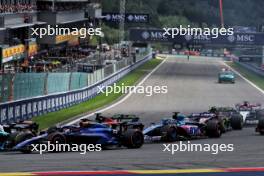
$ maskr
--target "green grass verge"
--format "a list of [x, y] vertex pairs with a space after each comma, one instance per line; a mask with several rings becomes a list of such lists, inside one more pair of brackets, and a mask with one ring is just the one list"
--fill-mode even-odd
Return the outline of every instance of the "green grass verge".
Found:
[[236, 63], [228, 63], [228, 65], [235, 69], [237, 71], [246, 78], [252, 82], [256, 85], [263, 90], [264, 90], [264, 78], [262, 76], [258, 75], [255, 73], [244, 68], [238, 64]]
[[[59, 111], [54, 112], [33, 118], [33, 121], [39, 124], [41, 130], [57, 124], [61, 122], [65, 121], [74, 117], [99, 108], [103, 106], [107, 105], [113, 102], [122, 96], [122, 93], [112, 93], [107, 96], [105, 95], [107, 94], [100, 94], [94, 98], [90, 100]], [[126, 86], [131, 86], [133, 85], [154, 68], [159, 64], [161, 63], [161, 60], [157, 59], [153, 59], [149, 61], [148, 61], [144, 64], [121, 79], [121, 80], [117, 82], [117, 86], [122, 84], [123, 83], [125, 87]]]

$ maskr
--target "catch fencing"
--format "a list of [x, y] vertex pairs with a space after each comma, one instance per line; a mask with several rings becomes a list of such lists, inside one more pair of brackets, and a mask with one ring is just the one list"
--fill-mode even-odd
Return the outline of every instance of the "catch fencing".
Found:
[[88, 100], [96, 96], [99, 91], [98, 87], [110, 85], [114, 83], [128, 73], [147, 61], [152, 58], [152, 51], [150, 50], [146, 55], [138, 57], [136, 62], [134, 64], [132, 58], [124, 59], [116, 63], [90, 73], [29, 73], [10, 75], [0, 75], [1, 87], [0, 93], [1, 97], [0, 112], [0, 124], [4, 124], [28, 119], [45, 114], [45, 113], [57, 111]]

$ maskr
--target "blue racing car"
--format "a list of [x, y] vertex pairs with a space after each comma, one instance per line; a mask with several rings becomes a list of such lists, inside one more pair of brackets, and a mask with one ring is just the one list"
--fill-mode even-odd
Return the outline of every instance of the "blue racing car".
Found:
[[66, 126], [62, 127], [55, 127], [51, 128], [44, 132], [41, 132], [40, 135], [24, 141], [18, 144], [14, 148], [14, 150], [18, 150], [24, 153], [32, 153], [32, 144], [43, 144], [49, 142], [52, 144], [100, 144], [104, 148], [108, 146], [114, 146], [112, 145], [120, 146], [124, 146], [128, 148], [139, 148], [143, 145], [144, 141], [144, 137], [142, 133], [139, 129], [127, 128], [126, 122], [123, 124], [121, 123], [114, 129], [105, 124], [94, 122], [87, 119], [81, 120], [79, 125]]
[[159, 123], [155, 124], [154, 123], [150, 126], [147, 128], [143, 130], [144, 138], [146, 142], [158, 141], [162, 141], [171, 142], [181, 139], [194, 139], [208, 137], [220, 137], [222, 133], [221, 132], [219, 121], [215, 120], [213, 116], [209, 118], [205, 117], [203, 122], [199, 122], [191, 118], [188, 118], [184, 115], [177, 112], [175, 112], [172, 118], [168, 118], [162, 119]]

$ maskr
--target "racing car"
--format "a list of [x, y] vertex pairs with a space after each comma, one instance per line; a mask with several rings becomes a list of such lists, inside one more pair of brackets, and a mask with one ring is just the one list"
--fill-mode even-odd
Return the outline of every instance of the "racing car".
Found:
[[189, 116], [190, 119], [199, 123], [207, 123], [209, 119], [210, 120], [213, 119], [218, 122], [221, 133], [225, 133], [227, 129], [226, 127], [227, 125], [225, 122], [225, 118], [217, 115], [215, 113], [209, 112], [203, 112], [201, 113], [193, 113], [190, 115]]
[[258, 124], [256, 128], [256, 132], [258, 132], [262, 135], [264, 135], [264, 118], [261, 118], [258, 123]]
[[140, 122], [140, 118], [135, 115], [129, 114], [117, 114], [111, 117], [108, 117], [104, 116], [100, 113], [96, 113], [95, 121], [102, 124], [105, 124], [114, 129], [120, 125], [121, 124], [127, 128], [138, 129], [141, 131], [143, 131], [144, 125]]
[[249, 101], [245, 101], [241, 104], [236, 104], [236, 108], [239, 113], [243, 116], [243, 121], [244, 125], [257, 125], [259, 121], [259, 119], [264, 118], [264, 108], [263, 110], [260, 103], [253, 104], [248, 102]]
[[13, 149], [18, 150], [24, 153], [32, 153], [32, 144], [41, 144], [49, 142], [52, 144], [95, 144], [101, 144], [102, 148], [106, 148], [109, 146], [124, 146], [128, 148], [139, 148], [143, 145], [144, 141], [144, 137], [141, 131], [137, 129], [127, 128], [126, 124], [121, 123], [114, 129], [105, 124], [99, 123], [86, 119], [82, 119], [78, 125], [65, 126], [61, 127], [52, 127], [46, 131], [42, 132], [39, 136], [34, 137], [28, 140], [22, 142], [16, 145]]
[[218, 121], [213, 119], [214, 118], [205, 118], [203, 123], [201, 118], [199, 123], [198, 121], [197, 121], [187, 117], [179, 112], [175, 112], [172, 117], [173, 118], [165, 118], [160, 121], [160, 122], [156, 124], [154, 123], [150, 126], [147, 128], [143, 130], [144, 138], [146, 142], [161, 141], [172, 142], [177, 140], [186, 139], [193, 139], [211, 137], [215, 137], [217, 138], [221, 136], [221, 134], [220, 125]]
[[13, 123], [9, 125], [0, 125], [0, 151], [3, 151], [10, 150], [17, 144], [23, 141], [31, 138], [37, 135], [39, 125], [34, 122], [30, 121], [21, 121], [17, 123]]
[[6, 143], [7, 140], [9, 136], [9, 133], [5, 132], [4, 128], [1, 124], [0, 126], [0, 150], [4, 150]]
[[243, 117], [235, 108], [231, 107], [211, 107], [209, 111], [209, 112], [213, 113], [217, 116], [219, 121], [221, 121], [222, 132], [225, 132], [233, 129], [234, 130], [241, 130], [243, 127]]
[[186, 50], [185, 52], [184, 50], [184, 55], [196, 56], [200, 56], [200, 52], [196, 51], [192, 51]]
[[218, 75], [218, 82], [220, 83], [227, 82], [231, 83], [235, 83], [235, 74], [231, 71], [226, 69], [222, 69], [222, 70]]

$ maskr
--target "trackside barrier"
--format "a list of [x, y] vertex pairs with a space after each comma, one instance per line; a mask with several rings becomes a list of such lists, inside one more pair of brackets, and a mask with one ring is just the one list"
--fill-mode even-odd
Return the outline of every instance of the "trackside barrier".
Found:
[[[142, 59], [131, 65], [127, 66], [112, 74], [108, 76], [96, 83], [95, 84], [95, 80], [91, 80], [93, 85], [77, 90], [60, 93], [53, 94], [49, 95], [36, 97], [28, 99], [21, 100], [0, 104], [0, 124], [5, 124], [15, 122], [19, 120], [25, 120], [51, 112], [57, 111], [74, 105], [88, 100], [94, 97], [98, 94], [99, 90], [98, 86], [106, 86], [111, 85], [118, 81], [124, 76], [133, 70], [152, 58], [152, 51], [151, 53], [147, 55]], [[59, 74], [57, 79], [62, 76]]]
[[238, 64], [242, 67], [250, 71], [255, 73], [256, 74], [261, 76], [264, 77], [264, 71], [260, 68], [255, 67], [252, 65], [237, 61], [233, 61]]
[[9, 90], [11, 89], [12, 75], [8, 74], [9, 75], [0, 75], [1, 86], [0, 87], [1, 87], [0, 102], [3, 101], [1, 102], [5, 102], [9, 100], [11, 96], [11, 94]]
[[43, 89], [45, 82], [46, 73], [17, 73], [14, 79], [13, 86], [14, 84], [13, 93], [14, 91], [13, 98], [14, 99], [16, 100], [30, 97], [40, 96], [38, 95], [44, 95], [44, 89]]

